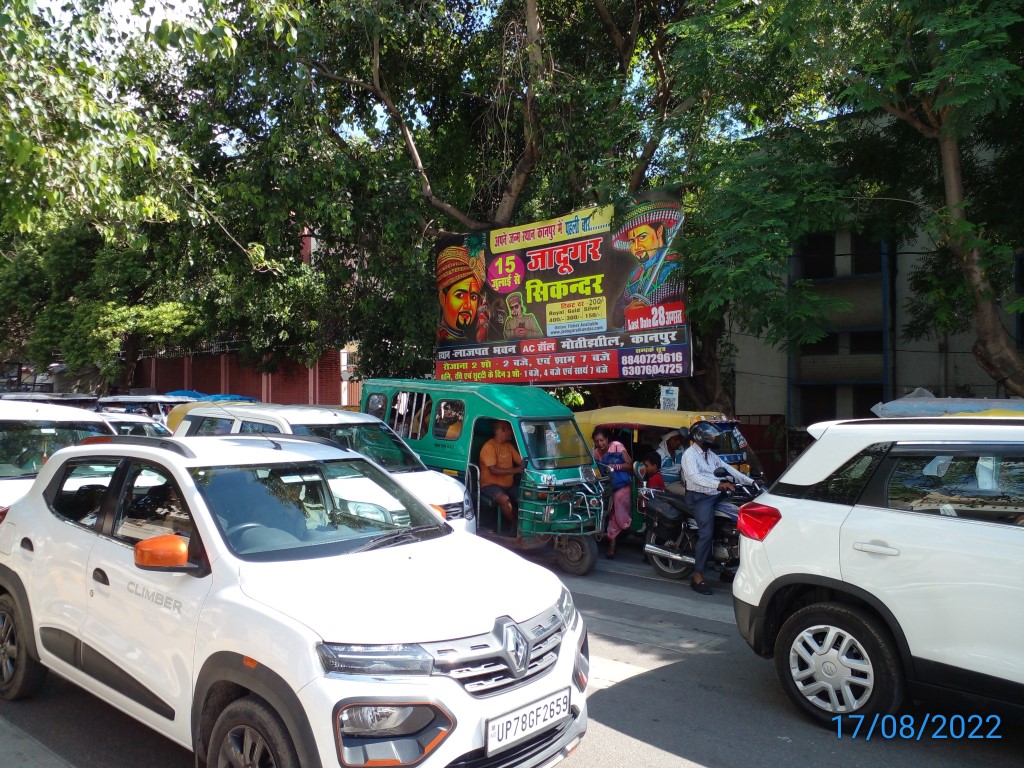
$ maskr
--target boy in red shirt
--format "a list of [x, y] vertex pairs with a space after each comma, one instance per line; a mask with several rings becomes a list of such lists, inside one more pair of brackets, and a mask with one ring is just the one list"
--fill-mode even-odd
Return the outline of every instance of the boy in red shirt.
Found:
[[665, 483], [660, 470], [661, 458], [656, 452], [651, 452], [642, 459], [642, 478], [646, 487], [662, 490], [666, 489]]

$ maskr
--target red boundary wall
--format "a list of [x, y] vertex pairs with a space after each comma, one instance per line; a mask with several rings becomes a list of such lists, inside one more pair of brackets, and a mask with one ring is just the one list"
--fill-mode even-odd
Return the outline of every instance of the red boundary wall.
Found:
[[342, 403], [342, 385], [351, 388], [354, 383], [342, 381], [340, 352], [332, 351], [321, 357], [313, 367], [309, 368], [293, 361], [286, 361], [272, 373], [261, 373], [254, 368], [242, 365], [236, 353], [214, 354], [200, 354], [176, 358], [143, 358], [137, 367], [133, 389], [150, 389], [160, 393], [178, 390], [194, 390], [208, 394], [224, 393], [254, 397], [262, 401], [283, 404], [311, 404], [338, 405]]

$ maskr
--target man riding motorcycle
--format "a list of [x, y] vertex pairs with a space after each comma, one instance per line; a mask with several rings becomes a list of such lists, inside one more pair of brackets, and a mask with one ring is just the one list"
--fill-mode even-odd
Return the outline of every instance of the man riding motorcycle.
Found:
[[753, 485], [755, 481], [721, 459], [712, 451], [719, 431], [708, 422], [698, 422], [689, 429], [691, 443], [682, 456], [682, 474], [686, 487], [685, 501], [698, 525], [698, 539], [694, 553], [695, 563], [690, 585], [693, 590], [702, 595], [709, 595], [713, 592], [704, 580], [703, 573], [711, 552], [715, 510], [719, 509], [735, 513], [738, 509], [735, 505], [723, 500], [722, 494], [735, 491], [735, 482], [714, 476], [715, 469], [724, 468], [735, 481], [743, 485]]

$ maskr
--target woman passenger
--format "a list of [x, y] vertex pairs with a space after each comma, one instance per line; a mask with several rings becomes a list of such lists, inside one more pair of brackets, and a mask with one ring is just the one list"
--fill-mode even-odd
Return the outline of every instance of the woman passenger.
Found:
[[605, 556], [611, 560], [616, 554], [616, 541], [619, 534], [631, 526], [631, 489], [632, 461], [627, 450], [621, 442], [612, 439], [612, 433], [608, 428], [598, 426], [592, 433], [595, 459], [612, 475], [613, 481], [612, 508], [607, 528], [608, 545]]

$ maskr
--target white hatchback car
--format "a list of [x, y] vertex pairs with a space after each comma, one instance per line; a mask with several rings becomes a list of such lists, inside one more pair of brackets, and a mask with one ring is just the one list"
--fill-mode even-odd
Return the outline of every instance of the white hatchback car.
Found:
[[223, 405], [207, 404], [190, 407], [173, 431], [176, 436], [205, 436], [227, 434], [287, 434], [310, 435], [327, 439], [368, 456], [394, 475], [399, 482], [424, 502], [442, 508], [449, 523], [458, 530], [476, 534], [476, 518], [474, 506], [467, 489], [459, 480], [426, 467], [420, 458], [394, 431], [378, 418], [363, 413], [319, 406], [283, 405], [256, 403], [231, 403]]
[[61, 448], [75, 444], [88, 437], [115, 433], [114, 429], [96, 412], [80, 408], [17, 400], [0, 400], [0, 507], [6, 507], [27, 492], [39, 471], [51, 455]]
[[[275, 766], [279, 768], [509, 766], [549, 768], [578, 746], [587, 728], [586, 690], [589, 668], [586, 626], [569, 593], [553, 573], [481, 538], [460, 535], [367, 457], [305, 436], [213, 438], [101, 437], [59, 452], [44, 466], [28, 495], [0, 513], [0, 699], [13, 700], [33, 694], [52, 670], [196, 754], [196, 766]], [[450, 584], [460, 584], [460, 599], [450, 600]]]
[[737, 625], [750, 646], [762, 656], [773, 657], [781, 684], [798, 709], [831, 728], [842, 715], [887, 715], [898, 710], [906, 693], [971, 694], [1014, 705], [1024, 702], [1024, 459], [1024, 420], [981, 418], [934, 418], [930, 419], [885, 419], [820, 423], [808, 428], [815, 441], [766, 493], [740, 508], [738, 525], [741, 535], [740, 566], [732, 589]]

